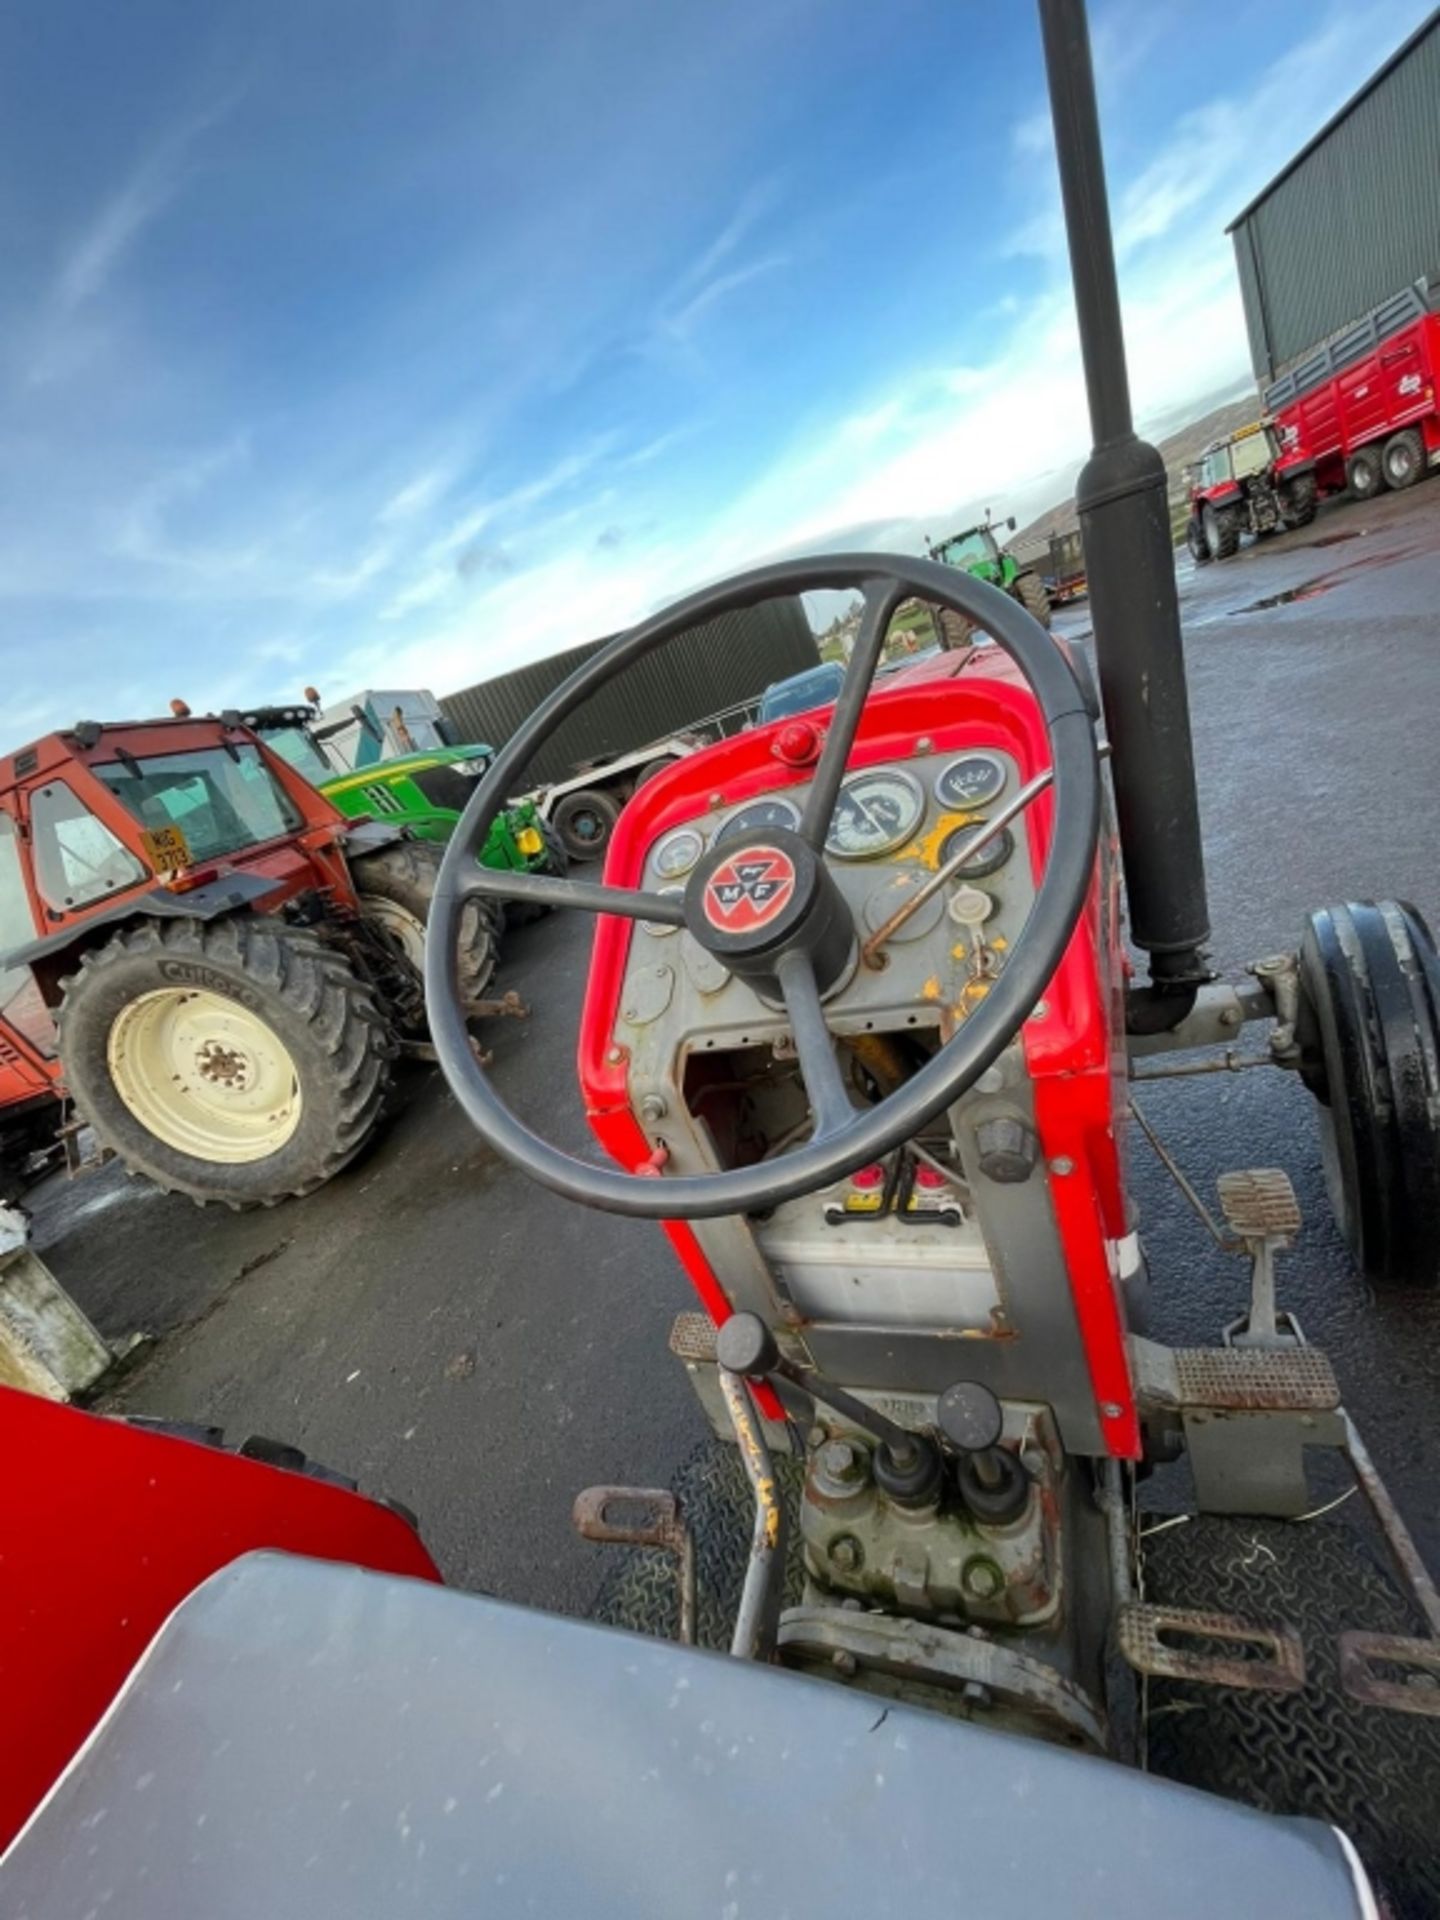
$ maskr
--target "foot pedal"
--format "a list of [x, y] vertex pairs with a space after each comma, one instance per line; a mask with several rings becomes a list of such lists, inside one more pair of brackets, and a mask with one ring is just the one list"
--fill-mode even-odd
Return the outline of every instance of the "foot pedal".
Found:
[[[1282, 1693], [1298, 1692], [1305, 1684], [1304, 1648], [1294, 1629], [1262, 1627], [1231, 1614], [1130, 1602], [1120, 1608], [1117, 1623], [1118, 1646], [1123, 1657], [1138, 1673], [1248, 1690]], [[1214, 1650], [1215, 1641], [1237, 1648], [1234, 1657]]]
[[1243, 1169], [1219, 1175], [1217, 1186], [1221, 1208], [1228, 1225], [1236, 1236], [1245, 1240], [1260, 1239], [1278, 1240], [1288, 1244], [1298, 1233], [1301, 1225], [1301, 1213], [1291, 1180], [1281, 1169]]
[[1348, 1696], [1362, 1703], [1413, 1714], [1440, 1717], [1440, 1641], [1355, 1631], [1343, 1633], [1338, 1640], [1341, 1687]]
[[1175, 1406], [1183, 1411], [1200, 1410], [1262, 1412], [1329, 1412], [1340, 1406], [1340, 1391], [1326, 1354], [1311, 1346], [1274, 1348], [1194, 1348], [1173, 1350]]
[[670, 1352], [682, 1362], [694, 1365], [712, 1365], [716, 1363], [716, 1327], [708, 1315], [700, 1311], [685, 1311], [675, 1315], [668, 1341]]

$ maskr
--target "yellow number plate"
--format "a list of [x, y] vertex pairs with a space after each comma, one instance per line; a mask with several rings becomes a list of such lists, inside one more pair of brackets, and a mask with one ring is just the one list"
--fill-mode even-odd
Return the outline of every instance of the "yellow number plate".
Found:
[[172, 872], [183, 870], [191, 864], [190, 848], [183, 830], [176, 825], [142, 831], [141, 837], [142, 846], [149, 861], [157, 872]]
[[544, 848], [544, 840], [540, 832], [530, 826], [517, 831], [516, 840], [519, 851], [527, 857], [541, 853]]

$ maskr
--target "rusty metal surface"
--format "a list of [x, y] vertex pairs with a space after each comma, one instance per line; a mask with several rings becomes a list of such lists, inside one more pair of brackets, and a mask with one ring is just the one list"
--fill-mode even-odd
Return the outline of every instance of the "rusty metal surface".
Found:
[[1173, 1352], [1180, 1407], [1237, 1411], [1331, 1411], [1340, 1405], [1339, 1389], [1329, 1359], [1315, 1347], [1279, 1350], [1228, 1348], [1180, 1348]]
[[[615, 1485], [595, 1485], [580, 1492], [572, 1507], [572, 1523], [581, 1537], [597, 1543], [649, 1547], [670, 1552], [676, 1557], [679, 1600], [679, 1636], [682, 1643], [693, 1646], [696, 1636], [696, 1568], [694, 1544], [676, 1496], [667, 1490]], [[615, 1513], [614, 1508], [630, 1508], [630, 1517]]]
[[[1117, 1644], [1122, 1655], [1135, 1670], [1151, 1675], [1264, 1692], [1296, 1692], [1304, 1686], [1306, 1670], [1303, 1644], [1292, 1628], [1259, 1625], [1229, 1614], [1132, 1602], [1120, 1608], [1117, 1618]], [[1169, 1646], [1162, 1637], [1167, 1631], [1251, 1649], [1251, 1655], [1232, 1658]], [[1262, 1649], [1265, 1657], [1255, 1657], [1254, 1649]]]
[[[1361, 1703], [1413, 1714], [1440, 1717], [1440, 1642], [1403, 1636], [1352, 1631], [1339, 1635], [1338, 1644], [1341, 1685], [1346, 1694]], [[1384, 1679], [1376, 1669], [1380, 1664], [1410, 1669], [1410, 1679]]]
[[957, 1692], [975, 1709], [1018, 1710], [1102, 1753], [1108, 1744], [1105, 1715], [1084, 1691], [1044, 1660], [1017, 1651], [977, 1630], [960, 1632], [915, 1619], [822, 1606], [787, 1608], [780, 1627], [779, 1647], [782, 1660], [792, 1666], [821, 1665], [850, 1675], [864, 1669], [903, 1682]]
[[1346, 1452], [1355, 1475], [1382, 1530], [1394, 1559], [1432, 1634], [1440, 1638], [1440, 1596], [1422, 1557], [1366, 1447], [1353, 1420], [1342, 1410]]
[[709, 1315], [701, 1311], [685, 1311], [674, 1316], [668, 1342], [669, 1350], [676, 1358], [687, 1364], [714, 1364], [716, 1359], [716, 1328]]
[[1300, 1210], [1293, 1186], [1287, 1174], [1279, 1169], [1241, 1169], [1222, 1174], [1216, 1183], [1222, 1211], [1232, 1231], [1243, 1238], [1271, 1237], [1289, 1239], [1299, 1232], [1301, 1224]]

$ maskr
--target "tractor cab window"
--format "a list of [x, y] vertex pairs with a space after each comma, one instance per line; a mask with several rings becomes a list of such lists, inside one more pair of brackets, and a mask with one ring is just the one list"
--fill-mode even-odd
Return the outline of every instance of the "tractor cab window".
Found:
[[316, 785], [335, 778], [339, 770], [328, 761], [323, 748], [304, 727], [290, 726], [263, 730], [262, 736], [270, 749], [301, 773], [304, 778]]
[[1234, 469], [1237, 478], [1246, 478], [1262, 472], [1274, 457], [1269, 437], [1265, 432], [1256, 432], [1248, 435], [1235, 443], [1233, 450]]
[[1233, 477], [1230, 448], [1213, 449], [1205, 458], [1202, 468], [1202, 485], [1207, 488], [1220, 486], [1230, 482]]
[[283, 836], [302, 825], [300, 815], [253, 743], [236, 744], [228, 750], [216, 747], [97, 766], [94, 770], [145, 830], [177, 828], [184, 835], [190, 865]]
[[54, 910], [63, 911], [89, 905], [146, 878], [146, 868], [63, 781], [54, 781], [36, 791], [30, 803], [36, 885], [42, 899]]
[[[34, 941], [37, 931], [25, 883], [19, 844], [14, 822], [8, 814], [0, 813], [0, 960]], [[0, 966], [0, 1020], [23, 1036], [44, 1056], [54, 1055], [54, 1023], [29, 966]]]
[[944, 544], [937, 550], [939, 555], [948, 565], [967, 570], [975, 565], [992, 561], [996, 555], [992, 537], [982, 529], [975, 529]]

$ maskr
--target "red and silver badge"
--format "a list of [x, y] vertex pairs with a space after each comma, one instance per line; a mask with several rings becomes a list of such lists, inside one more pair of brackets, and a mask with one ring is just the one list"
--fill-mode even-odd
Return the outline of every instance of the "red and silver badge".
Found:
[[796, 887], [796, 869], [789, 855], [777, 849], [760, 846], [740, 849], [712, 872], [704, 888], [703, 907], [706, 919], [719, 931], [741, 933], [760, 929], [775, 920], [790, 900]]

